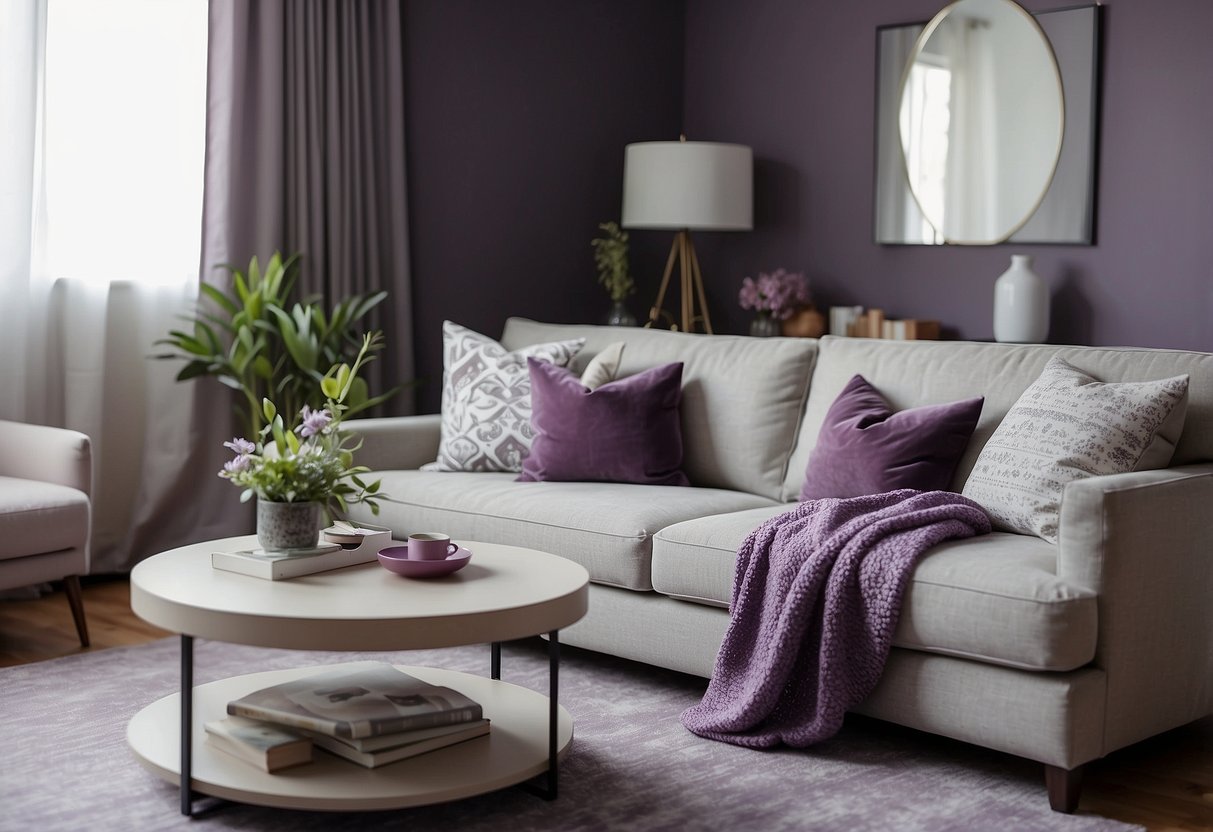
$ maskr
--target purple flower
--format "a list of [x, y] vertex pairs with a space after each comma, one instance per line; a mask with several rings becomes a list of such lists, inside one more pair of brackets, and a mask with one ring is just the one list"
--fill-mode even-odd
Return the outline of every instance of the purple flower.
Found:
[[220, 476], [228, 475], [229, 476], [240, 472], [248, 468], [250, 461], [249, 456], [243, 454], [225, 463], [223, 471]]
[[309, 406], [305, 405], [301, 412], [302, 423], [298, 430], [305, 439], [322, 432], [332, 420], [332, 416], [326, 408], [316, 411], [311, 411]]
[[234, 438], [232, 441], [223, 443], [224, 447], [228, 448], [238, 455], [245, 455], [253, 453], [256, 449], [255, 443], [243, 438]]
[[741, 289], [739, 293], [739, 303], [743, 309], [760, 309], [759, 305], [761, 301], [758, 289], [752, 278], [746, 277], [743, 281]]
[[760, 273], [756, 280], [749, 277], [744, 278], [739, 295], [739, 302], [742, 308], [763, 312], [769, 312], [775, 317], [782, 320], [789, 317], [799, 308], [808, 304], [811, 299], [807, 281], [802, 273], [790, 273], [781, 268], [772, 273]]

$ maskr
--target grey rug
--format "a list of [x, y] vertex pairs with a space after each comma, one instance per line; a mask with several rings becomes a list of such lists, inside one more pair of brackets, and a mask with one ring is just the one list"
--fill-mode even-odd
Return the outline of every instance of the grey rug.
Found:
[[[550, 804], [515, 788], [459, 802], [397, 812], [338, 814], [277, 810], [202, 799], [203, 816], [191, 821], [179, 815], [177, 789], [141, 768], [125, 744], [125, 725], [136, 711], [178, 688], [178, 640], [172, 638], [136, 647], [115, 649], [0, 670], [0, 830], [99, 830], [440, 830], [749, 830], [1095, 830], [1136, 828], [1094, 816], [1064, 816], [1049, 811], [1038, 764], [870, 720], [852, 718], [836, 738], [807, 750], [756, 751], [696, 738], [679, 725], [679, 712], [700, 700], [706, 681], [566, 647], [561, 668], [561, 700], [575, 720], [575, 741], [561, 770], [561, 797]], [[195, 683], [249, 672], [369, 658], [488, 674], [488, 647], [381, 654], [312, 653], [259, 649], [198, 640], [196, 644]], [[547, 692], [546, 647], [537, 640], [506, 645], [503, 651], [503, 678]]]

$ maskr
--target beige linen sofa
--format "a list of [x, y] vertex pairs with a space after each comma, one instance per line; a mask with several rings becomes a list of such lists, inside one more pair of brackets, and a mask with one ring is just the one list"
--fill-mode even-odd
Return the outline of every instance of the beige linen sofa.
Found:
[[736, 550], [751, 529], [787, 508], [799, 493], [809, 453], [831, 403], [854, 373], [862, 373], [898, 409], [985, 395], [984, 410], [952, 485], [960, 491], [983, 445], [1016, 400], [1055, 354], [1105, 381], [1148, 380], [1189, 373], [1187, 419], [1170, 468], [1081, 480], [1066, 487], [1058, 543], [1006, 532], [938, 545], [915, 568], [885, 674], [858, 712], [1043, 762], [1053, 808], [1071, 812], [1077, 804], [1083, 763], [1213, 711], [1213, 354], [1162, 350], [827, 338], [821, 340], [694, 335], [653, 330], [554, 325], [510, 318], [501, 341], [508, 350], [562, 338], [586, 337], [574, 371], [610, 342], [626, 340], [621, 376], [671, 361], [685, 362], [682, 410], [684, 466], [693, 488], [576, 482], [518, 483], [513, 474], [420, 472], [436, 455], [440, 432], [438, 415], [350, 422], [365, 440], [358, 459], [378, 471], [389, 496], [379, 520], [400, 535], [425, 530], [546, 550], [582, 563], [592, 576], [588, 616], [561, 634], [564, 642], [708, 678], [726, 626]]
[[0, 420], [0, 591], [63, 579], [77, 632], [83, 647], [90, 644], [78, 576], [88, 573], [89, 555], [91, 472], [91, 445], [87, 435], [66, 429]]

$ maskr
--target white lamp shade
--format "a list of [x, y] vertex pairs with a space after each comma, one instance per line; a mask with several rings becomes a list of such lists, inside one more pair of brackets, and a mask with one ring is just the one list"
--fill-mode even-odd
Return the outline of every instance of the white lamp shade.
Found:
[[748, 230], [753, 227], [752, 168], [752, 149], [743, 145], [702, 142], [645, 142], [626, 145], [625, 153], [622, 225], [629, 228], [710, 230]]

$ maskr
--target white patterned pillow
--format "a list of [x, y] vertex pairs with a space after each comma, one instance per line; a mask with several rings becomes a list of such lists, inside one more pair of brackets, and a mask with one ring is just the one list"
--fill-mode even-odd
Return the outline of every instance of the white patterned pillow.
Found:
[[963, 495], [976, 501], [989, 513], [996, 529], [1037, 535], [1056, 544], [1062, 496], [1066, 483], [1088, 477], [1167, 467], [1182, 429], [1187, 403], [1188, 375], [1154, 381], [1102, 383], [1056, 356], [1049, 361], [1039, 378], [1020, 396], [982, 450], [963, 489]]
[[532, 356], [565, 368], [584, 345], [584, 338], [532, 345], [510, 353], [493, 339], [446, 320], [443, 326], [444, 367], [441, 409], [441, 438], [437, 461], [421, 467], [434, 471], [493, 471], [520, 472], [522, 461], [530, 452], [533, 436], [531, 424], [531, 388], [527, 359]]

